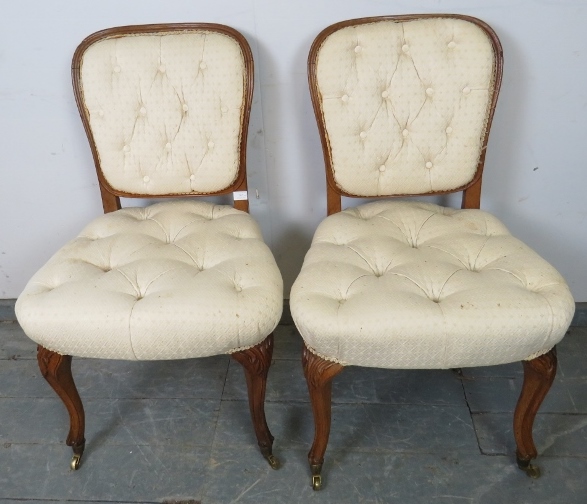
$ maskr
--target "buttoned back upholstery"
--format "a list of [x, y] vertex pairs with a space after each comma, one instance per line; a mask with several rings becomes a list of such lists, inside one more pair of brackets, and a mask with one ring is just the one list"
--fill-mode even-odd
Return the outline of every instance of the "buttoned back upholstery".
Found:
[[309, 73], [312, 97], [321, 132], [329, 180], [341, 193], [359, 196], [385, 196], [425, 194], [460, 190], [474, 182], [481, 174], [484, 149], [496, 97], [501, 50], [499, 42], [489, 27], [471, 18], [445, 16], [401, 17], [360, 19], [333, 25], [318, 36], [309, 54]]
[[76, 97], [90, 141], [101, 181], [116, 195], [151, 196], [218, 193], [233, 189], [244, 176], [245, 145], [252, 90], [252, 58], [248, 44], [236, 31], [221, 25], [153, 25], [111, 29], [92, 35], [81, 44], [74, 57], [73, 74]]

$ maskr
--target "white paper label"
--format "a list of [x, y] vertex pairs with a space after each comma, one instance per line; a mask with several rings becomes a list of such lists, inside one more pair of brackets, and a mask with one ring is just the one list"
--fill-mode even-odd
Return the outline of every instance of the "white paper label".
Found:
[[234, 201], [247, 200], [248, 200], [248, 192], [246, 191], [234, 191], [233, 193], [234, 197]]

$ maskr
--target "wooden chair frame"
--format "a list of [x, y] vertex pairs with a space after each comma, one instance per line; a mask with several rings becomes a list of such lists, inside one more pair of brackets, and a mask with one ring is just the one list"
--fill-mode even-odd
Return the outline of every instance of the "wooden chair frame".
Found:
[[[450, 18], [468, 21], [480, 27], [491, 41], [495, 58], [492, 95], [489, 106], [487, 122], [476, 172], [470, 182], [453, 190], [431, 192], [417, 195], [438, 195], [463, 191], [462, 209], [480, 209], [482, 176], [489, 133], [495, 110], [503, 73], [503, 53], [501, 43], [492, 28], [481, 20], [470, 16], [450, 14], [419, 14], [413, 15], [370, 17], [343, 21], [325, 28], [315, 39], [310, 50], [308, 60], [308, 77], [311, 97], [321, 140], [325, 166], [327, 187], [327, 216], [341, 211], [341, 197], [365, 197], [361, 195], [347, 193], [338, 186], [334, 178], [330, 143], [324, 122], [321, 98], [318, 86], [316, 63], [319, 50], [327, 38], [336, 31], [348, 27], [388, 20], [398, 22], [431, 18]], [[531, 477], [537, 477], [541, 474], [538, 468], [529, 462], [538, 455], [532, 436], [533, 423], [537, 412], [555, 377], [557, 365], [556, 348], [530, 361], [524, 361], [524, 378], [522, 390], [514, 414], [514, 435], [517, 447], [516, 453], [517, 465]], [[319, 490], [322, 484], [321, 470], [328, 441], [331, 423], [331, 395], [332, 379], [345, 368], [341, 365], [314, 354], [304, 345], [302, 361], [312, 406], [315, 426], [314, 440], [308, 455], [314, 490]], [[383, 197], [406, 197], [414, 194], [380, 196]]]
[[[72, 81], [76, 101], [85, 131], [89, 141], [99, 182], [104, 213], [108, 213], [121, 209], [120, 197], [137, 198], [154, 198], [191, 197], [226, 194], [236, 191], [247, 191], [246, 164], [247, 135], [252, 102], [254, 66], [252, 52], [245, 38], [237, 31], [225, 25], [205, 23], [183, 23], [181, 24], [157, 24], [115, 27], [97, 32], [84, 39], [75, 51], [72, 62]], [[99, 157], [89, 121], [89, 114], [84, 105], [83, 90], [81, 83], [81, 64], [84, 53], [93, 43], [109, 38], [140, 34], [178, 33], [193, 30], [206, 30], [227, 35], [238, 42], [244, 58], [244, 98], [239, 145], [240, 151], [239, 165], [236, 178], [230, 186], [220, 191], [204, 194], [184, 193], [157, 195], [127, 193], [114, 189], [107, 181], [102, 170]], [[262, 454], [274, 469], [279, 468], [279, 462], [272, 452], [273, 437], [266, 423], [264, 405], [267, 376], [273, 352], [273, 332], [265, 340], [252, 348], [232, 353], [231, 357], [242, 365], [245, 373], [251, 417], [258, 443]], [[58, 354], [39, 345], [37, 355], [41, 373], [66, 406], [70, 419], [70, 430], [65, 444], [72, 447], [74, 453], [70, 467], [74, 470], [79, 468], [85, 445], [85, 415], [83, 405], [73, 379], [71, 369], [72, 356]], [[234, 200], [234, 208], [249, 212], [248, 199]]]

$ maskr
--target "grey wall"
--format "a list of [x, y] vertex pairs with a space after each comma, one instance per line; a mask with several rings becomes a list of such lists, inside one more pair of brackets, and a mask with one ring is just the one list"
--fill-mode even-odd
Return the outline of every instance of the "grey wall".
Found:
[[[481, 207], [496, 214], [517, 235], [555, 265], [568, 280], [577, 301], [587, 301], [587, 270], [583, 258], [587, 245], [587, 165], [584, 152], [587, 134], [587, 2], [566, 0], [414, 0], [410, 1], [350, 0], [191, 0], [139, 1], [21, 0], [1, 3], [0, 42], [0, 298], [16, 298], [28, 279], [65, 241], [75, 236], [87, 221], [101, 214], [101, 205], [91, 155], [73, 99], [70, 82], [70, 59], [78, 43], [91, 32], [115, 25], [166, 22], [206, 21], [228, 24], [241, 31], [251, 43], [256, 64], [256, 85], [248, 152], [249, 186], [252, 190], [251, 213], [257, 218], [283, 272], [287, 296], [317, 224], [325, 215], [325, 186], [322, 155], [307, 89], [306, 58], [312, 40], [323, 27], [345, 18], [420, 12], [454, 12], [478, 16], [493, 26], [502, 40], [505, 57], [504, 83], [489, 143]], [[442, 203], [458, 205], [458, 198], [443, 198]]]

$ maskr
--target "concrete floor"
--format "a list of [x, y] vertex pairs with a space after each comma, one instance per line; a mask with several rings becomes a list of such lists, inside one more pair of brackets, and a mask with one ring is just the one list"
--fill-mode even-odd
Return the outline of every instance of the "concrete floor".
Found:
[[73, 372], [87, 412], [86, 449], [79, 472], [69, 471], [71, 449], [64, 445], [68, 424], [66, 409], [38, 372], [34, 346], [13, 319], [11, 305], [0, 305], [0, 502], [89, 502], [292, 503], [318, 502], [353, 503], [587, 503], [587, 385], [587, 328], [573, 328], [559, 346], [559, 373], [537, 419], [534, 431], [543, 477], [533, 481], [515, 467], [511, 420], [521, 381], [521, 364], [464, 370], [463, 378], [450, 371], [397, 371], [351, 367], [334, 379], [332, 431], [324, 469], [324, 490], [312, 492], [306, 456], [313, 434], [313, 424], [300, 362], [301, 339], [292, 325], [281, 325], [276, 332], [274, 362], [269, 375], [266, 407], [268, 422], [276, 438], [274, 449], [283, 466], [274, 472], [259, 454], [249, 416], [244, 378], [240, 366], [225, 356], [187, 361], [155, 362], [127, 362], [74, 359]]

